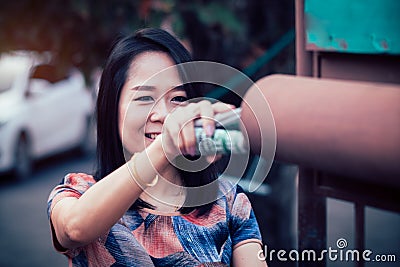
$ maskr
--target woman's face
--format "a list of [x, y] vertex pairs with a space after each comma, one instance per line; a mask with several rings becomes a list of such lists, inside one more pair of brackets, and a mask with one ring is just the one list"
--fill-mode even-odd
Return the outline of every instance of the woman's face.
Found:
[[128, 70], [126, 81], [122, 89], [119, 105], [119, 132], [124, 148], [131, 154], [144, 150], [149, 145], [153, 142], [156, 136], [161, 133], [164, 121], [168, 113], [187, 99], [186, 93], [180, 85], [182, 83], [176, 68], [170, 68], [168, 71], [160, 72], [175, 65], [174, 61], [164, 52], [148, 52], [142, 53], [135, 57]]

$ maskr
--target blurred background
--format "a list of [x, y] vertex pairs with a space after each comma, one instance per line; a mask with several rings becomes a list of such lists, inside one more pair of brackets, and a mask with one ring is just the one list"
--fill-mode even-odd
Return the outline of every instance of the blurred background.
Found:
[[[92, 114], [100, 73], [114, 39], [144, 27], [161, 27], [175, 34], [192, 53], [195, 60], [207, 60], [227, 64], [245, 73], [254, 81], [272, 73], [295, 74], [295, 0], [289, 0], [128, 0], [109, 1], [105, 0], [56, 0], [50, 1], [28, 0], [3, 0], [0, 11], [0, 110], [0, 266], [67, 266], [66, 257], [55, 252], [52, 246], [46, 210], [46, 202], [50, 191], [69, 172], [94, 172], [95, 134]], [[266, 180], [259, 190], [249, 194], [268, 250], [292, 249], [297, 247], [297, 166], [275, 161]], [[386, 242], [392, 250], [382, 251], [387, 253], [396, 252], [400, 246], [400, 216], [389, 212], [385, 214], [370, 208], [368, 215], [369, 243], [377, 249]], [[351, 205], [343, 201], [329, 200], [327, 217], [328, 245], [333, 245], [338, 238], [352, 236], [354, 231], [352, 225], [353, 215]], [[241, 100], [230, 93], [219, 96], [222, 101], [239, 105]], [[296, 266], [297, 263], [273, 261], [268, 266]], [[379, 231], [379, 236], [372, 234]]]
[[[92, 172], [94, 168], [94, 133], [91, 115], [93, 111], [99, 76], [113, 41], [120, 36], [144, 27], [161, 27], [176, 35], [191, 52], [195, 60], [206, 60], [224, 63], [244, 72], [254, 81], [266, 75], [274, 73], [295, 74], [294, 35], [294, 2], [290, 0], [221, 0], [217, 1], [207, 0], [184, 1], [180, 0], [121, 0], [117, 1], [97, 0], [84, 0], [50, 1], [28, 0], [8, 1], [1, 2], [0, 15], [0, 48], [3, 64], [0, 63], [0, 75], [9, 81], [1, 83], [0, 96], [0, 126], [0, 234], [0, 266], [63, 266], [67, 264], [65, 257], [55, 252], [52, 247], [46, 211], [46, 200], [51, 189], [69, 172]], [[271, 248], [291, 248], [295, 246], [295, 177], [296, 167], [275, 163], [265, 185], [261, 190], [249, 195], [254, 205], [265, 243]], [[239, 105], [241, 100], [228, 93], [221, 96], [220, 100]], [[11, 65], [24, 65], [10, 74]], [[13, 58], [24, 58], [24, 63], [18, 62]], [[12, 86], [12, 79], [19, 81]], [[43, 91], [43, 79], [47, 82]], [[37, 117], [36, 122], [31, 123], [33, 117]]]

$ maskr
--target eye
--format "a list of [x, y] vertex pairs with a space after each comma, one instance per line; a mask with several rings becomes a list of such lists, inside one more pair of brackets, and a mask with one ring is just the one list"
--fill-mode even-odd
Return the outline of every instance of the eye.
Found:
[[171, 101], [174, 102], [180, 102], [178, 103], [184, 102], [188, 100], [188, 98], [184, 96], [176, 96], [172, 98]]
[[146, 102], [155, 100], [152, 98], [154, 97], [148, 96], [140, 96], [142, 97], [138, 97], [133, 100], [136, 101], [141, 101]]

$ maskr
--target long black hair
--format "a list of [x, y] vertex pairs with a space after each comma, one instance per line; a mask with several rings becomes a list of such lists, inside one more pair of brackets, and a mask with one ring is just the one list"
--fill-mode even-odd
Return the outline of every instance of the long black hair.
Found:
[[[101, 77], [96, 107], [97, 129], [97, 170], [94, 178], [98, 181], [126, 163], [121, 139], [119, 135], [118, 124], [118, 109], [121, 92], [126, 80], [128, 70], [135, 57], [144, 52], [154, 51], [167, 53], [176, 64], [192, 61], [190, 54], [177, 39], [167, 32], [161, 29], [149, 28], [140, 30], [129, 36], [119, 39], [113, 46], [110, 54], [107, 60]], [[178, 169], [183, 181], [184, 185], [190, 187], [205, 185], [216, 179], [218, 174], [217, 167], [213, 164], [203, 170], [198, 172], [189, 172]], [[187, 84], [183, 86], [189, 99], [202, 96], [202, 92], [199, 86]], [[131, 208], [135, 208], [150, 207], [148, 203], [138, 199]], [[212, 203], [205, 205], [199, 206], [200, 210], [199, 215], [207, 211]], [[180, 212], [187, 213], [197, 207], [183, 207]]]

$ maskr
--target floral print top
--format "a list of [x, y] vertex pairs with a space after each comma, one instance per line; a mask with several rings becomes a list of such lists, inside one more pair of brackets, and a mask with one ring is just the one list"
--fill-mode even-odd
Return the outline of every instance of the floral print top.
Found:
[[[86, 246], [61, 252], [68, 257], [70, 266], [230, 266], [233, 250], [238, 247], [248, 242], [257, 242], [261, 244], [261, 238], [260, 231], [249, 200], [241, 188], [233, 185], [226, 181], [219, 181], [219, 188], [224, 196], [215, 201], [208, 213], [198, 216], [198, 210], [194, 210], [188, 214], [174, 213], [162, 213], [152, 209], [128, 210], [120, 220], [105, 235], [100, 237], [94, 242]], [[71, 173], [66, 176], [60, 185], [56, 186], [50, 193], [47, 210], [49, 218], [52, 210], [56, 203], [66, 197], [79, 197], [96, 182], [92, 176], [84, 173]], [[52, 237], [55, 242], [55, 234], [52, 230]]]

